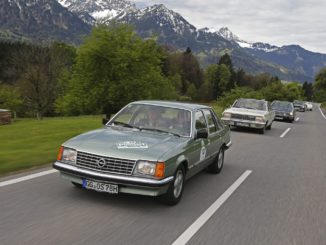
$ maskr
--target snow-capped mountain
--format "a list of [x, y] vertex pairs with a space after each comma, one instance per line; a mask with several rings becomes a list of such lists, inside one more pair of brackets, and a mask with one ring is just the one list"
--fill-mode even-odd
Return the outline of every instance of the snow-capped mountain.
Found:
[[251, 42], [241, 39], [236, 35], [227, 27], [222, 27], [217, 33], [224, 38], [232, 42], [233, 42], [237, 43], [240, 47], [245, 48], [247, 48], [259, 50], [266, 52], [272, 52], [277, 50], [281, 47], [274, 46], [276, 45], [271, 45], [266, 43], [258, 42]]
[[61, 5], [67, 8], [72, 12], [77, 14], [82, 19], [87, 23], [94, 23], [97, 21], [108, 21], [126, 12], [131, 12], [137, 10], [136, 5], [128, 1], [120, 0], [57, 0]]
[[204, 28], [198, 29], [179, 14], [161, 4], [151, 6], [139, 9], [132, 3], [126, 0], [0, 0], [0, 39], [3, 32], [5, 36], [20, 37], [26, 37], [39, 40], [59, 40], [74, 43], [80, 42], [81, 36], [89, 33], [92, 26], [98, 21], [106, 23], [113, 21], [131, 24], [142, 38], [155, 37], [160, 44], [166, 45], [175, 49], [184, 50], [188, 47], [197, 55], [202, 65], [216, 63], [221, 55], [226, 52], [230, 53], [235, 67], [240, 67], [250, 73], [256, 73], [267, 72], [286, 80], [312, 81], [315, 73], [322, 67], [326, 66], [326, 55], [313, 53], [295, 45], [279, 47], [265, 43], [257, 42], [250, 42], [243, 40], [233, 33], [226, 27], [217, 30], [213, 28]]
[[90, 26], [87, 25], [75, 15], [62, 6], [55, 0], [1, 0], [0, 7], [0, 31], [12, 33], [16, 35], [20, 35], [33, 40], [52, 40], [54, 39], [68, 42], [77, 43], [81, 42], [81, 36], [90, 32]]

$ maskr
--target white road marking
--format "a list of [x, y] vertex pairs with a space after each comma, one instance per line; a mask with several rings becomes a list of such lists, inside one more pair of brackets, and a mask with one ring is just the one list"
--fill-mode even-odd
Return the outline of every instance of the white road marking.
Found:
[[246, 170], [225, 192], [200, 216], [191, 226], [190, 226], [174, 241], [172, 245], [183, 245], [187, 243], [195, 234], [212, 216], [222, 205], [232, 194], [244, 181], [252, 172], [251, 170]]
[[10, 185], [21, 182], [37, 178], [43, 176], [51, 174], [58, 172], [57, 170], [53, 169], [51, 170], [43, 171], [38, 173], [32, 174], [18, 178], [13, 179], [1, 182], [0, 183], [0, 187], [2, 187]]
[[325, 120], [326, 118], [326, 117], [321, 109], [321, 105], [319, 105], [319, 109], [321, 113], [324, 118]]
[[296, 122], [299, 121], [300, 117], [297, 117], [295, 120]]
[[286, 132], [282, 132], [284, 133], [279, 137], [282, 138], [292, 129], [290, 128], [288, 128], [284, 131]]

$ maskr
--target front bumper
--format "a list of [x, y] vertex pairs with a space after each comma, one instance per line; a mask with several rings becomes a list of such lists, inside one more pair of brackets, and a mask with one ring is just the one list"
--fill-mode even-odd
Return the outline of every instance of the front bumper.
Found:
[[284, 114], [276, 114], [275, 116], [275, 120], [294, 120], [295, 115], [294, 117], [294, 115]]
[[260, 129], [265, 127], [265, 123], [255, 122], [256, 121], [242, 120], [232, 119], [222, 118], [223, 123], [230, 126], [242, 127], [253, 128]]
[[83, 179], [88, 179], [105, 182], [113, 184], [117, 184], [119, 187], [119, 192], [126, 193], [146, 195], [155, 196], [163, 194], [167, 191], [169, 183], [174, 180], [174, 176], [167, 177], [160, 180], [145, 178], [130, 176], [117, 175], [105, 173], [98, 172], [90, 170], [84, 169], [71, 165], [56, 161], [53, 165], [53, 168], [59, 170], [64, 178], [69, 180], [73, 182], [81, 184]]

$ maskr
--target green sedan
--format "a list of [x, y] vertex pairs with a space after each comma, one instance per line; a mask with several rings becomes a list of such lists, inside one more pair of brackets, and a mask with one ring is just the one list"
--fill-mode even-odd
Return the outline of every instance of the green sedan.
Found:
[[204, 105], [185, 103], [161, 101], [137, 101], [127, 105], [116, 114], [103, 128], [85, 133], [66, 141], [60, 148], [57, 160], [52, 166], [60, 171], [63, 178], [69, 180], [76, 186], [92, 190], [114, 194], [127, 193], [154, 196], [161, 196], [164, 202], [171, 205], [177, 204], [180, 200], [184, 189], [184, 181], [204, 169], [216, 174], [221, 172], [224, 161], [224, 152], [231, 146], [230, 133], [229, 127], [224, 125], [211, 108]]

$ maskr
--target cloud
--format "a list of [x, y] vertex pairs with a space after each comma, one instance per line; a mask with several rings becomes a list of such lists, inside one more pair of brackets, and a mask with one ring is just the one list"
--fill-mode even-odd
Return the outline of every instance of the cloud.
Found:
[[198, 28], [207, 27], [211, 27], [215, 29], [225, 26], [229, 27], [236, 35], [245, 40], [252, 41], [261, 41], [280, 46], [291, 44], [298, 44], [309, 50], [313, 51], [326, 53], [326, 44], [325, 40], [326, 32], [325, 18], [326, 6], [326, 1], [322, 0], [276, 0], [264, 2], [257, 0], [230, 0], [226, 1], [222, 0], [185, 0], [181, 1], [169, 0], [163, 0], [159, 1], [153, 0], [146, 1], [142, 0], [132, 0], [138, 4], [147, 5], [162, 3], [169, 8], [181, 14], [185, 19]]

